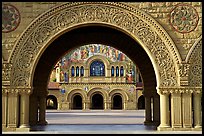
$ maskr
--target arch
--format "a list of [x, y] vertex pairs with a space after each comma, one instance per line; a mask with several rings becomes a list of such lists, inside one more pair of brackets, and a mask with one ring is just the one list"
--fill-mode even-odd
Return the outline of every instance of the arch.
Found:
[[105, 68], [106, 70], [104, 63], [102, 61], [98, 60], [95, 60], [91, 63], [90, 68], [90, 76], [105, 76]]
[[58, 103], [57, 98], [53, 95], [48, 95], [46, 98], [46, 109], [58, 109]]
[[102, 95], [105, 101], [106, 100], [108, 99], [108, 95], [107, 91], [103, 90], [101, 89], [103, 88], [93, 88], [91, 89], [90, 90], [87, 94], [87, 99], [90, 100], [90, 99], [93, 95], [93, 94], [97, 92], [102, 94]]
[[202, 36], [200, 36], [193, 45], [190, 49], [185, 60], [185, 62], [189, 63], [193, 61], [192, 60], [195, 56], [195, 54], [197, 50], [201, 45], [202, 47]]
[[86, 63], [86, 67], [89, 68], [92, 62], [96, 60], [98, 60], [104, 63], [105, 67], [105, 68], [109, 67], [110, 63], [109, 62], [106, 58], [105, 56], [99, 55], [95, 55], [93, 56], [88, 59]]
[[[28, 27], [20, 37], [18, 41], [12, 51], [12, 53], [9, 59], [13, 66], [11, 72], [11, 86], [33, 86], [34, 75], [35, 69], [41, 56], [50, 43], [66, 32], [71, 30], [82, 25], [94, 24], [99, 23], [100, 25], [104, 25], [109, 26], [125, 33], [140, 43], [140, 44], [148, 55], [151, 61], [155, 71], [157, 82], [157, 87], [162, 86], [177, 86], [178, 82], [178, 70], [177, 63], [181, 62], [181, 58], [175, 45], [166, 31], [162, 28], [160, 24], [155, 21], [152, 17], [140, 10], [132, 7], [123, 3], [119, 3], [101, 2], [97, 3], [91, 2], [78, 2], [74, 3], [66, 3], [53, 8], [48, 11], [40, 16], [30, 25]], [[93, 14], [86, 14], [88, 13], [95, 13]], [[123, 19], [119, 21], [118, 19]], [[105, 10], [110, 9], [112, 10]]]
[[189, 52], [186, 58], [186, 63], [190, 65], [188, 71], [189, 69], [188, 79], [190, 87], [191, 86], [197, 86], [201, 87], [202, 85], [202, 36], [198, 38], [198, 39], [189, 51]]
[[71, 101], [74, 95], [76, 94], [80, 94], [82, 97], [82, 101], [85, 101], [87, 98], [86, 92], [83, 90], [78, 89], [74, 89], [70, 91], [67, 96], [67, 100], [70, 104], [72, 101]]
[[124, 99], [124, 102], [127, 102], [129, 99], [128, 95], [125, 91], [125, 90], [118, 89], [114, 89], [110, 91], [109, 94], [109, 95], [111, 99], [114, 95], [115, 94], [121, 94], [123, 99]]

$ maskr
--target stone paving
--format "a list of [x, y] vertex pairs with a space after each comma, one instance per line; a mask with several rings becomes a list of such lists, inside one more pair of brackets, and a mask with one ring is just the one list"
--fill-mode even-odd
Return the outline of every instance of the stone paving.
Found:
[[147, 126], [143, 124], [143, 123], [145, 119], [145, 114], [144, 110], [131, 111], [125, 110], [127, 111], [119, 110], [106, 110], [108, 111], [100, 110], [85, 110], [87, 111], [75, 110], [62, 111], [58, 110], [47, 110], [46, 113], [46, 119], [48, 123], [48, 125], [42, 126], [37, 126], [31, 127], [31, 131], [29, 132], [3, 132], [3, 134], [202, 134], [202, 132], [200, 131], [158, 131], [156, 130], [156, 126]]

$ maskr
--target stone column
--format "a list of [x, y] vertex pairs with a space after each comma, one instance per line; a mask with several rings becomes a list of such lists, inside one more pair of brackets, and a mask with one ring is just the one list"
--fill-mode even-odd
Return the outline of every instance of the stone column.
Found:
[[8, 103], [7, 99], [8, 101], [8, 90], [6, 89], [2, 89], [2, 127], [3, 129], [7, 127], [7, 118], [8, 114], [9, 114], [7, 110]]
[[155, 125], [159, 125], [160, 121], [160, 102], [158, 94], [155, 94], [153, 97], [153, 122]]
[[182, 95], [182, 111], [183, 123], [183, 127], [186, 128], [192, 128], [192, 104], [191, 104], [192, 102], [191, 97], [192, 99], [191, 94], [190, 92], [184, 92]]
[[193, 102], [194, 106], [193, 104], [194, 108], [194, 127], [197, 128], [202, 128], [202, 124], [201, 111], [201, 93], [194, 93], [193, 96], [194, 97], [193, 100], [194, 100]]
[[123, 106], [123, 110], [126, 110], [127, 108], [127, 101], [124, 101]]
[[46, 119], [45, 121], [46, 107], [46, 97], [45, 96], [41, 96], [40, 98], [39, 96], [39, 120], [38, 124], [42, 125], [46, 125], [47, 123]]
[[158, 128], [158, 130], [167, 130], [165, 129], [170, 128], [170, 124], [169, 109], [169, 94], [167, 93], [163, 93], [161, 94], [160, 95], [160, 122], [161, 122]]
[[181, 111], [182, 113], [181, 108], [182, 108], [181, 105], [181, 93], [179, 92], [175, 92], [171, 93], [171, 118], [172, 128], [181, 128], [182, 126], [182, 122]]
[[147, 125], [152, 123], [152, 119], [151, 110], [151, 97], [150, 96], [146, 96], [145, 99], [145, 120], [144, 124], [146, 124]]
[[8, 120], [8, 126], [6, 127], [11, 128], [17, 128], [19, 123], [19, 98], [18, 89], [10, 89], [8, 93], [8, 118], [7, 122]]
[[29, 115], [30, 125], [37, 125], [38, 119], [38, 100], [36, 94], [34, 94], [34, 89], [33, 92], [30, 96], [29, 102], [30, 100], [29, 107], [33, 107], [29, 109], [29, 113], [30, 117]]
[[106, 100], [104, 100], [104, 110], [109, 110], [110, 108], [110, 101]]
[[20, 102], [20, 128], [28, 128], [30, 127], [29, 122], [29, 96], [31, 92], [31, 89], [23, 89], [21, 90], [20, 91], [21, 98], [20, 100], [21, 104]]

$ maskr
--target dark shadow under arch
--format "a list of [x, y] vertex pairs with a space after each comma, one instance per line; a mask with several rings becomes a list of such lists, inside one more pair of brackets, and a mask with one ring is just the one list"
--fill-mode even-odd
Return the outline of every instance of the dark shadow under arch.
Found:
[[91, 99], [91, 109], [104, 109], [104, 105], [103, 102], [104, 104], [103, 96], [99, 93], [97, 93], [93, 95]]
[[77, 94], [73, 96], [72, 109], [79, 109], [77, 110], [81, 109], [80, 110], [84, 107], [82, 107], [82, 98], [80, 94]]
[[122, 104], [123, 106], [122, 99], [122, 98], [120, 94], [115, 94], [112, 99], [112, 109], [121, 109], [123, 108]]
[[138, 109], [145, 109], [145, 99], [144, 95], [141, 95], [138, 100]]

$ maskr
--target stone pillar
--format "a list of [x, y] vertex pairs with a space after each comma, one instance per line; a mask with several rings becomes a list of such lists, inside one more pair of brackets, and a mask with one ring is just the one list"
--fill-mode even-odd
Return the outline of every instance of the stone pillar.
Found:
[[21, 98], [20, 100], [21, 104], [20, 102], [20, 128], [28, 128], [30, 127], [29, 122], [29, 96], [31, 92], [31, 89], [23, 89], [21, 90], [20, 91]]
[[192, 128], [192, 104], [191, 104], [192, 102], [191, 97], [192, 99], [190, 91], [188, 94], [188, 92], [184, 92], [182, 95], [182, 111], [183, 123], [183, 127], [186, 128]]
[[158, 94], [155, 94], [153, 97], [153, 124], [158, 125], [160, 124], [160, 100]]
[[106, 100], [104, 102], [104, 107], [105, 105], [104, 110], [109, 110], [110, 108], [110, 101]]
[[179, 92], [175, 92], [171, 93], [171, 118], [172, 128], [181, 128], [182, 126], [182, 122], [181, 111], [182, 113], [181, 108], [182, 108], [181, 105], [181, 93]]
[[7, 127], [10, 128], [17, 128], [19, 123], [19, 98], [18, 89], [10, 89], [8, 93], [8, 121], [7, 119], [8, 123]]
[[29, 102], [30, 100], [29, 107], [33, 107], [29, 109], [29, 113], [30, 117], [29, 115], [30, 125], [37, 125], [38, 119], [38, 101], [37, 97], [34, 93], [34, 89], [33, 92], [30, 96]]
[[84, 101], [81, 103], [83, 104], [82, 109], [85, 110], [86, 110], [86, 102]]
[[46, 125], [47, 123], [46, 119], [45, 121], [46, 107], [46, 97], [45, 96], [41, 96], [40, 98], [39, 96], [39, 120], [38, 124], [42, 125]]
[[7, 127], [7, 118], [8, 114], [9, 114], [7, 110], [8, 103], [7, 99], [8, 101], [8, 90], [6, 89], [2, 89], [2, 127], [3, 129]]
[[169, 94], [167, 93], [161, 93], [160, 96], [160, 122], [161, 122], [158, 128], [158, 130], [165, 130], [169, 128], [170, 128], [170, 124], [169, 109]]
[[123, 110], [126, 110], [127, 108], [127, 101], [124, 101], [123, 106]]
[[145, 120], [144, 124], [146, 124], [147, 125], [152, 123], [152, 119], [151, 110], [151, 97], [150, 96], [146, 96], [145, 99]]
[[202, 124], [201, 111], [201, 93], [194, 93], [193, 96], [193, 102], [194, 106], [193, 104], [194, 110], [194, 127], [197, 128], [202, 128]]

